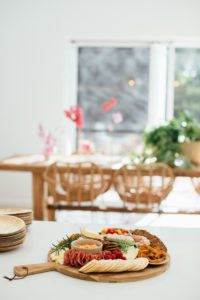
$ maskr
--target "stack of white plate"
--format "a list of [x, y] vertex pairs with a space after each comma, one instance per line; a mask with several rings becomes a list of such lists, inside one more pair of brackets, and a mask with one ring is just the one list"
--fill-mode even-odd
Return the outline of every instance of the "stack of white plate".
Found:
[[15, 216], [23, 220], [27, 226], [31, 224], [33, 219], [33, 214], [32, 210], [17, 208], [7, 208], [3, 209], [0, 209], [0, 215], [6, 215]]
[[26, 234], [26, 226], [24, 222], [24, 221], [16, 217], [12, 216], [1, 215], [0, 218], [0, 252], [11, 250], [16, 248], [20, 246], [24, 241]]

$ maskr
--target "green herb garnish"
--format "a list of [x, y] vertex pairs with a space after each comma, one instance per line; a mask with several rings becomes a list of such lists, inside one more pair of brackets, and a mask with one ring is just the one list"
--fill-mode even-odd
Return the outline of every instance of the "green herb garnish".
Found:
[[52, 246], [51, 252], [53, 253], [54, 251], [57, 255], [59, 254], [61, 250], [65, 250], [67, 248], [71, 249], [71, 243], [76, 240], [80, 238], [81, 235], [79, 234], [74, 234], [69, 237], [70, 236], [66, 236], [66, 238], [64, 238], [59, 242], [57, 243], [59, 244], [52, 244], [53, 248]]
[[117, 244], [119, 248], [122, 252], [127, 253], [127, 252], [130, 247], [134, 247], [137, 248], [137, 245], [135, 243], [127, 241], [121, 241], [118, 240], [114, 242], [117, 243]]

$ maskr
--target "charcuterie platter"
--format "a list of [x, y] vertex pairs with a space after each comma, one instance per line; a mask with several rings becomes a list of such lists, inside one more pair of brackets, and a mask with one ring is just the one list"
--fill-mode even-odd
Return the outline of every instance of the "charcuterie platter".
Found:
[[79, 233], [73, 234], [64, 238], [56, 244], [53, 245], [48, 254], [48, 262], [41, 264], [25, 265], [14, 267], [14, 274], [21, 277], [34, 274], [51, 271], [57, 271], [71, 277], [98, 282], [125, 282], [145, 279], [156, 276], [164, 272], [168, 269], [170, 262], [170, 257], [166, 246], [159, 238], [147, 231], [138, 229], [130, 230], [119, 228], [104, 228], [101, 232], [97, 233], [88, 232], [85, 228], [81, 228]]

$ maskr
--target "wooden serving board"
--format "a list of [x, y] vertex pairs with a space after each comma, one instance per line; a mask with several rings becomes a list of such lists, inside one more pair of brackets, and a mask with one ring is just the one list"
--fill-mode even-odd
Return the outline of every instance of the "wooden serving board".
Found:
[[107, 282], [114, 283], [127, 282], [141, 280], [150, 278], [158, 275], [166, 271], [170, 264], [170, 256], [166, 263], [162, 265], [154, 266], [149, 266], [145, 269], [140, 271], [129, 272], [115, 273], [92, 273], [88, 274], [80, 273], [76, 268], [59, 264], [52, 262], [50, 258], [50, 253], [48, 256], [48, 263], [19, 266], [14, 268], [14, 273], [18, 276], [26, 276], [45, 272], [52, 271], [57, 271], [65, 275], [78, 279], [99, 282]]

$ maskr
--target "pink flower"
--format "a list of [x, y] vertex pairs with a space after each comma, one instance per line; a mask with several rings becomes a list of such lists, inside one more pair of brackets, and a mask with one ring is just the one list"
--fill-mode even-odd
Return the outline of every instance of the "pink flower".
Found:
[[40, 123], [38, 127], [38, 135], [40, 138], [44, 138], [45, 136], [45, 132], [44, 128], [41, 123]]
[[94, 145], [91, 141], [87, 140], [82, 140], [80, 143], [80, 148], [81, 152], [86, 153], [90, 153], [94, 151]]
[[48, 134], [45, 138], [44, 143], [43, 154], [47, 157], [48, 157], [53, 154], [55, 146], [55, 140], [51, 134]]
[[123, 115], [119, 112], [114, 113], [112, 115], [112, 119], [115, 124], [118, 124], [122, 122], [123, 120]]
[[45, 146], [43, 150], [43, 155], [48, 158], [50, 156], [53, 154], [53, 150], [52, 149]]
[[49, 133], [46, 137], [45, 142], [46, 145], [50, 146], [54, 145], [55, 142], [53, 136], [50, 134]]
[[64, 111], [65, 114], [67, 118], [68, 118], [77, 125], [78, 128], [82, 128], [84, 123], [84, 121], [82, 109], [80, 106], [74, 106], [72, 107], [68, 110]]
[[56, 142], [54, 138], [51, 134], [46, 131], [42, 125], [43, 124], [39, 124], [38, 130], [38, 134], [39, 138], [41, 138], [43, 142], [43, 148], [42, 152], [45, 157], [47, 158], [53, 154], [56, 144]]

